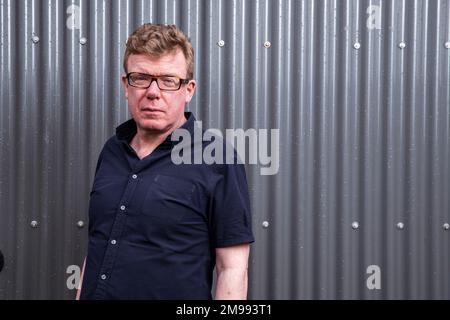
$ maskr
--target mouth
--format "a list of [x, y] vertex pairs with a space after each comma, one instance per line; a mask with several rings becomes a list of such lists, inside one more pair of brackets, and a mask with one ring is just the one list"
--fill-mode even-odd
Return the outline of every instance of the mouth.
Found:
[[152, 108], [146, 107], [145, 108], [141, 108], [141, 113], [151, 115], [161, 114], [165, 112], [164, 111], [156, 108]]

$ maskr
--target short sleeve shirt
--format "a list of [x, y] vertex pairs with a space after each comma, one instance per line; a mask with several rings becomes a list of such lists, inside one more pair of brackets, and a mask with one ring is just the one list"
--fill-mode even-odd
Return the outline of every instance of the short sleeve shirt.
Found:
[[[170, 136], [147, 157], [140, 160], [129, 144], [137, 131], [135, 121], [131, 119], [117, 127], [115, 135], [106, 142], [99, 157], [89, 203], [89, 239], [86, 266], [82, 286], [81, 299], [211, 299], [212, 276], [215, 263], [215, 249], [254, 241], [251, 226], [251, 217], [247, 181], [243, 164], [176, 164], [172, 161], [171, 152], [176, 144]], [[182, 127], [193, 134], [195, 119], [191, 113], [185, 113], [187, 120]]]

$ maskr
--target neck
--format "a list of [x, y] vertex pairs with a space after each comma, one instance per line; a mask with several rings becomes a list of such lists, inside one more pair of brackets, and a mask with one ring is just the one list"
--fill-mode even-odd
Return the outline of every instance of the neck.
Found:
[[142, 159], [153, 152], [159, 144], [163, 142], [170, 133], [171, 132], [162, 133], [164, 134], [158, 133], [154, 133], [142, 130], [138, 128], [137, 133], [132, 140], [130, 145], [135, 151], [138, 157]]
[[160, 131], [144, 130], [138, 127], [137, 128], [137, 132], [131, 142], [131, 146], [136, 152], [139, 158], [141, 159], [150, 154], [155, 150], [157, 146], [161, 144], [174, 130], [180, 127], [187, 121], [184, 116], [178, 123], [169, 129], [162, 132]]

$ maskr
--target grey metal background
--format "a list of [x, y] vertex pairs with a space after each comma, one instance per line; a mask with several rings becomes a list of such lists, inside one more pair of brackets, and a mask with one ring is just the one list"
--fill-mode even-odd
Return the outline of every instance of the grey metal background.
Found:
[[[143, 22], [177, 23], [191, 39], [196, 53], [195, 77], [199, 85], [194, 99], [188, 107], [205, 126], [216, 128], [278, 128], [280, 132], [280, 170], [276, 176], [261, 176], [257, 165], [247, 165], [256, 241], [252, 248], [249, 289], [252, 299], [450, 299], [450, 231], [443, 226], [450, 221], [450, 49], [450, 2], [445, 0], [311, 1], [292, 0], [206, 1], [197, 0], [129, 1], [74, 0], [24, 1], [0, 0], [0, 249], [5, 256], [5, 268], [0, 273], [0, 299], [72, 299], [76, 291], [66, 288], [67, 266], [81, 264], [86, 251], [88, 198], [99, 151], [116, 126], [129, 117], [120, 82], [123, 51], [128, 34]], [[368, 265], [378, 265], [381, 269], [381, 289], [369, 290], [366, 285]], [[372, 13], [367, 11], [372, 4], [381, 8], [381, 27], [372, 29], [366, 24]], [[68, 9], [72, 4], [80, 9], [79, 21]], [[69, 27], [73, 17], [80, 29]], [[39, 223], [34, 229], [30, 224], [33, 220]]]

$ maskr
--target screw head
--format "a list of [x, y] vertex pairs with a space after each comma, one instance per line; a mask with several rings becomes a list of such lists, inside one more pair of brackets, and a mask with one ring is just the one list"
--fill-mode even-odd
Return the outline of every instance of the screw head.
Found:
[[32, 228], [37, 228], [38, 224], [38, 222], [34, 220], [33, 221], [32, 220], [30, 224]]
[[446, 49], [450, 49], [450, 40], [449, 42], [445, 42], [444, 46]]
[[398, 225], [396, 225], [398, 229], [401, 229], [399, 230], [404, 229], [404, 223], [400, 222], [398, 223], [396, 224]]
[[84, 222], [81, 220], [77, 222], [77, 226], [80, 228], [83, 228], [84, 226]]
[[265, 41], [263, 45], [265, 49], [266, 48], [270, 48], [271, 46], [271, 42], [267, 41]]
[[217, 43], [218, 46], [221, 47], [225, 46], [225, 41], [223, 40], [219, 40]]
[[404, 49], [406, 47], [406, 43], [402, 41], [403, 42], [400, 42], [398, 46], [399, 46], [400, 49]]
[[269, 222], [267, 221], [263, 221], [262, 224], [263, 228], [268, 228], [269, 226]]
[[355, 42], [357, 43], [354, 43], [353, 47], [358, 50], [358, 48], [359, 50], [361, 46], [359, 42]]
[[33, 35], [31, 39], [32, 41], [32, 42], [36, 44], [37, 43], [41, 40], [40, 39], [38, 36], [34, 35], [34, 37]]
[[85, 45], [87, 43], [87, 39], [85, 37], [81, 37], [83, 38], [80, 38], [79, 42], [81, 45]]
[[450, 228], [450, 224], [448, 223], [444, 223], [443, 226], [444, 230], [449, 230]]
[[353, 229], [358, 229], [359, 227], [359, 223], [357, 221], [353, 221], [351, 225]]

